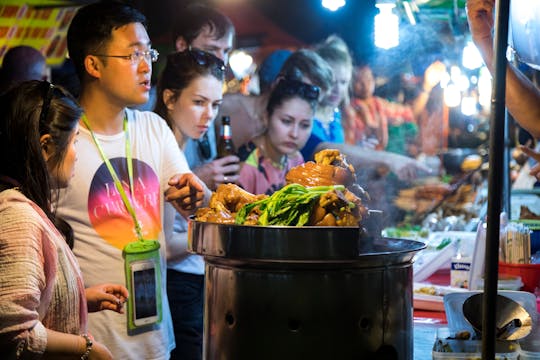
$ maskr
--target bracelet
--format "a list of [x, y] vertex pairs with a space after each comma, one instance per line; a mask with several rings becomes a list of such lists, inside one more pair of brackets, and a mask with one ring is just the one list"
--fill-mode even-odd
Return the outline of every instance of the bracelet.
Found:
[[86, 350], [81, 356], [81, 360], [87, 360], [92, 349], [93, 343], [93, 342], [89, 335], [87, 334], [81, 334], [80, 336], [84, 338], [86, 342]]

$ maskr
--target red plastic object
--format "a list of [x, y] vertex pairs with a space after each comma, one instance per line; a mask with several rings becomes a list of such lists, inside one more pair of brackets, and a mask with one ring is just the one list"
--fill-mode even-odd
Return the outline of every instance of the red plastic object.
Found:
[[524, 285], [523, 290], [533, 293], [540, 292], [540, 264], [517, 264], [505, 263], [499, 262], [499, 273], [509, 275], [520, 276]]

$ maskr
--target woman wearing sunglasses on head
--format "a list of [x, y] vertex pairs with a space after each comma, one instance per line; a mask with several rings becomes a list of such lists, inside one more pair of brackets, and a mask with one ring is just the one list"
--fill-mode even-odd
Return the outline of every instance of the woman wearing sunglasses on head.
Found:
[[[211, 54], [197, 49], [189, 49], [184, 51], [171, 54], [167, 58], [167, 63], [158, 81], [156, 106], [154, 111], [164, 118], [173, 131], [179, 146], [184, 149], [187, 139], [199, 139], [205, 134], [217, 114], [222, 101], [222, 91], [225, 67], [223, 61]], [[172, 358], [199, 359], [202, 355], [204, 280], [204, 262], [201, 256], [186, 253], [187, 241], [187, 220], [178, 214], [172, 215], [175, 211], [166, 204], [165, 211], [166, 222], [171, 223], [174, 215], [174, 226], [165, 226], [164, 230], [167, 238], [167, 289], [171, 310], [177, 350], [172, 353]], [[210, 144], [215, 150], [215, 139], [208, 139], [214, 143]], [[237, 172], [236, 168], [228, 171]]]
[[255, 194], [271, 194], [280, 188], [285, 184], [285, 176], [289, 169], [304, 162], [299, 150], [303, 148], [311, 133], [313, 119], [319, 95], [319, 88], [299, 81], [286, 78], [282, 78], [276, 84], [271, 91], [264, 116], [265, 131], [240, 148], [238, 152], [240, 158], [243, 163], [240, 172], [239, 184], [246, 190]]
[[75, 144], [82, 110], [67, 92], [45, 81], [27, 81], [0, 95], [0, 204], [0, 321], [0, 352], [8, 358], [38, 358], [42, 357], [59, 358], [108, 359], [113, 358], [109, 350], [86, 334], [87, 312], [108, 309], [123, 313], [122, 306], [128, 295], [127, 289], [121, 285], [105, 284], [85, 289], [78, 263], [70, 248], [73, 244], [73, 232], [68, 223], [56, 216], [52, 204], [60, 188], [66, 187], [73, 175], [76, 158]]

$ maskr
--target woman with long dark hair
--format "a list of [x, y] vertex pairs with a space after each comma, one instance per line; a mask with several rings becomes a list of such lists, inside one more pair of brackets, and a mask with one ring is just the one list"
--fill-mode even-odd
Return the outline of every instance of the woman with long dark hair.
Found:
[[113, 357], [106, 348], [86, 334], [87, 312], [108, 309], [123, 313], [122, 306], [128, 294], [126, 288], [120, 285], [104, 284], [85, 289], [78, 264], [70, 248], [74, 245], [72, 228], [64, 221], [56, 216], [53, 207], [54, 198], [60, 188], [66, 187], [73, 174], [76, 157], [75, 145], [78, 131], [78, 124], [82, 111], [75, 99], [64, 90], [45, 81], [27, 81], [0, 95], [0, 274], [0, 351], [9, 358], [31, 358], [46, 356], [55, 358], [108, 359]]

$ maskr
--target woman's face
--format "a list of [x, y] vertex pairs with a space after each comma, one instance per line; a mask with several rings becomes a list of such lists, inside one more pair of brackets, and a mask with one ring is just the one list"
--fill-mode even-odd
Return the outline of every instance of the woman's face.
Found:
[[77, 153], [76, 146], [79, 129], [77, 125], [70, 136], [69, 141], [67, 145], [65, 155], [63, 159], [53, 168], [49, 168], [50, 176], [54, 180], [55, 184], [58, 188], [64, 188], [68, 186], [69, 182], [74, 175], [75, 165], [76, 160], [77, 162]]
[[303, 148], [311, 133], [312, 124], [312, 120], [314, 113], [308, 102], [300, 97], [294, 97], [284, 101], [281, 105], [277, 106], [268, 120], [268, 127], [266, 136], [276, 151], [282, 155], [291, 155]]
[[339, 106], [346, 97], [348, 92], [352, 74], [352, 69], [350, 66], [341, 64], [334, 62], [329, 62], [329, 64], [332, 68], [334, 73], [334, 80], [333, 85], [330, 91], [326, 95], [323, 101], [323, 105], [334, 108]]
[[375, 82], [373, 74], [370, 68], [365, 66], [358, 69], [355, 73], [353, 83], [353, 93], [354, 97], [362, 99], [366, 99], [370, 98], [373, 94], [375, 90]]
[[216, 117], [222, 101], [222, 82], [211, 75], [207, 75], [198, 77], [192, 80], [190, 84], [180, 92], [179, 96], [174, 97], [174, 93], [170, 90], [165, 90], [163, 96], [168, 110], [168, 114], [174, 127], [174, 132], [178, 140], [185, 141], [186, 137], [195, 139], [199, 139], [208, 129], [212, 120]]

